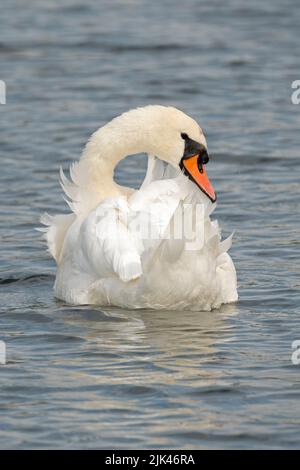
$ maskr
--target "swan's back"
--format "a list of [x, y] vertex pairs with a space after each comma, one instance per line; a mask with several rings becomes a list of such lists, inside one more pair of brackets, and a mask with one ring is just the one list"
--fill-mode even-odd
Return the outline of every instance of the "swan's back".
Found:
[[[218, 224], [209, 219], [214, 206], [190, 181], [181, 174], [171, 179], [172, 170], [159, 162], [151, 162], [144, 184], [128, 198], [124, 195], [105, 199], [82, 220], [77, 218], [68, 228], [59, 260], [55, 290], [56, 296], [70, 303], [94, 303], [104, 305], [116, 305], [131, 308], [203, 309], [208, 310], [226, 301], [236, 301], [236, 284], [235, 271], [230, 258], [226, 252], [230, 248], [231, 240], [221, 242]], [[176, 237], [172, 231], [176, 215], [192, 208], [193, 218], [198, 205], [202, 206], [201, 219], [197, 221], [195, 236], [201, 244], [192, 249], [186, 249], [191, 240], [186, 239], [183, 230], [182, 237]]]

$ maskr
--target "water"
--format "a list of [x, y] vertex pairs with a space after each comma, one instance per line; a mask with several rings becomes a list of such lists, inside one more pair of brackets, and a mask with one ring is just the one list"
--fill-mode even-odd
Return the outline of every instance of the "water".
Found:
[[[7, 104], [0, 106], [1, 212], [0, 339], [7, 342], [8, 364], [0, 367], [0, 448], [298, 448], [300, 417], [300, 368], [291, 363], [291, 342], [300, 338], [299, 249], [299, 140], [300, 106], [291, 105], [291, 81], [300, 79], [298, 43], [300, 12], [297, 0], [267, 0], [245, 4], [242, 0], [174, 1], [155, 2], [71, 0], [47, 2], [12, 0], [1, 6], [0, 52], [0, 79], [7, 82]], [[227, 234], [236, 230], [232, 254], [238, 271], [240, 302], [210, 313], [130, 311], [83, 307], [73, 308], [55, 300], [52, 291], [55, 267], [34, 229], [43, 210], [53, 213], [64, 209], [58, 178], [59, 164], [67, 168], [70, 161], [79, 157], [82, 146], [92, 131], [123, 110], [150, 103], [173, 104], [198, 119], [205, 131], [213, 158], [208, 171], [220, 198], [215, 214]], [[136, 186], [144, 175], [144, 163], [137, 157], [127, 161], [118, 169], [117, 176], [122, 182]]]

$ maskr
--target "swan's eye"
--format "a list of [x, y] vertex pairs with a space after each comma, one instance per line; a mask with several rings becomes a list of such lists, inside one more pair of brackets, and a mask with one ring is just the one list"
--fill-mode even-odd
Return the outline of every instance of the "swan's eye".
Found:
[[181, 133], [181, 136], [183, 140], [185, 140], [189, 139], [188, 135], [185, 133]]

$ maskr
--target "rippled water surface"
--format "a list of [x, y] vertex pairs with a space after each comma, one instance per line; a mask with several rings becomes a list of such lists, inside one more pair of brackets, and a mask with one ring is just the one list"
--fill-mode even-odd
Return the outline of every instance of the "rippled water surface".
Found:
[[[70, 0], [58, 1], [12, 0], [1, 6], [0, 51], [0, 79], [7, 82], [7, 105], [0, 105], [0, 237], [0, 338], [7, 342], [8, 364], [0, 367], [0, 448], [299, 448], [300, 405], [300, 368], [291, 363], [291, 342], [300, 338], [299, 223], [299, 143], [300, 106], [291, 105], [291, 81], [300, 79], [299, 58], [300, 9], [296, 0], [230, 1], [167, 0], [163, 2]], [[220, 198], [215, 214], [227, 235], [236, 230], [232, 254], [238, 271], [240, 302], [210, 313], [131, 311], [83, 307], [73, 308], [55, 300], [52, 291], [55, 268], [34, 228], [42, 211], [55, 212], [65, 210], [58, 182], [58, 168], [77, 158], [89, 134], [112, 117], [129, 108], [150, 103], [173, 104], [196, 118], [205, 130], [212, 155], [209, 171]], [[127, 161], [118, 169], [117, 176], [121, 182], [136, 186], [144, 176], [144, 162], [137, 157]]]

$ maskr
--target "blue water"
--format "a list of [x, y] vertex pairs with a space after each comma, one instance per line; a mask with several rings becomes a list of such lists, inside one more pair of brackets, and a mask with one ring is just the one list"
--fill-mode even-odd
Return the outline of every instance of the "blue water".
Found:
[[[300, 367], [291, 363], [291, 341], [300, 340], [299, 186], [300, 166], [300, 107], [291, 103], [291, 82], [300, 78], [299, 57], [300, 8], [297, 0], [227, 1], [166, 0], [162, 2], [69, 0], [59, 1], [11, 0], [1, 6], [0, 45], [0, 79], [7, 83], [7, 105], [0, 105], [0, 339], [7, 342], [8, 363], [0, 368], [0, 448], [299, 448], [300, 405]], [[235, 229], [234, 243], [231, 252], [238, 271], [240, 302], [210, 313], [131, 311], [83, 307], [73, 308], [54, 300], [52, 289], [56, 269], [35, 229], [42, 211], [53, 213], [65, 210], [58, 181], [59, 164], [66, 168], [72, 159], [76, 159], [91, 132], [122, 111], [149, 103], [175, 105], [197, 119], [206, 133], [212, 158], [209, 173], [219, 196], [215, 214], [227, 235]], [[144, 161], [137, 157], [126, 161], [118, 168], [117, 177], [122, 183], [137, 186], [144, 176]]]

